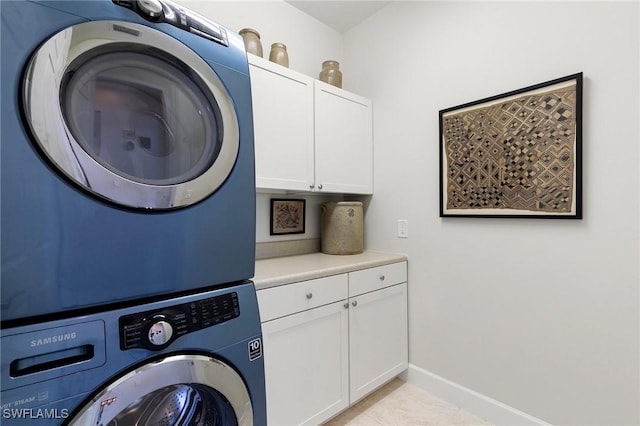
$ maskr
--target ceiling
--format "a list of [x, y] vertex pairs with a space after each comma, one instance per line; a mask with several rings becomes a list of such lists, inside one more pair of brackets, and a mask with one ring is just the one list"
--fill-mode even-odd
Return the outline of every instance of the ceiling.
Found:
[[318, 1], [294, 0], [285, 0], [286, 2], [340, 32], [345, 32], [376, 12], [392, 1], [375, 0], [371, 1], [345, 0]]

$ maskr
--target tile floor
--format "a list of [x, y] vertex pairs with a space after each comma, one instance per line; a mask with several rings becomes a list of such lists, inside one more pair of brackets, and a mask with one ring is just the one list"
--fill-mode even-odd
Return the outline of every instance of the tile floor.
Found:
[[390, 382], [349, 409], [328, 422], [323, 426], [411, 426], [415, 425], [436, 426], [490, 426], [491, 424], [461, 409], [435, 397], [422, 389], [395, 378]]

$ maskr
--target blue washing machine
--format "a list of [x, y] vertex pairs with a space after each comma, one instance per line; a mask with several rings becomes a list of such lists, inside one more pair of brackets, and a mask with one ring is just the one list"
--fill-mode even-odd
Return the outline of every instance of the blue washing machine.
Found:
[[242, 37], [168, 0], [98, 0], [94, 1], [0, 1], [1, 23], [1, 228], [1, 316], [3, 329], [82, 315], [190, 293], [228, 283], [241, 282], [253, 276], [255, 252], [255, 194], [253, 132], [249, 72]]
[[266, 405], [261, 333], [256, 296], [253, 283], [241, 284], [155, 303], [51, 322], [19, 327], [3, 332], [1, 342], [3, 350], [1, 381], [2, 423], [10, 425], [69, 425], [76, 426], [99, 425], [180, 425], [203, 426], [266, 425]]

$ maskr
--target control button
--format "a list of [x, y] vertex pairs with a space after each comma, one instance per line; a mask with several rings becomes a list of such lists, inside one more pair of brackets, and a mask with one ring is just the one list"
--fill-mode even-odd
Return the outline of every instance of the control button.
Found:
[[162, 5], [159, 0], [138, 0], [137, 3], [139, 9], [144, 15], [146, 17], [150, 19], [156, 20], [160, 19], [163, 15], [163, 10]]
[[180, 23], [184, 26], [186, 27], [187, 25], [187, 16], [184, 10], [183, 9], [179, 9]]
[[133, 8], [133, 3], [134, 5], [135, 0], [113, 0], [113, 3], [124, 7]]
[[147, 336], [149, 342], [154, 346], [162, 346], [167, 344], [170, 340], [173, 335], [173, 328], [171, 324], [166, 321], [162, 320], [152, 324], [148, 331]]

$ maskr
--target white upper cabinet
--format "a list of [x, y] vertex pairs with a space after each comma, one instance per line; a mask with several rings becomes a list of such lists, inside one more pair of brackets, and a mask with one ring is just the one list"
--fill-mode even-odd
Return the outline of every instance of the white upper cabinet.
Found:
[[256, 185], [258, 189], [272, 189], [290, 191], [309, 191], [333, 193], [371, 194], [373, 190], [373, 172], [372, 107], [371, 101], [253, 55], [248, 55], [251, 74], [256, 156]]
[[321, 191], [339, 193], [372, 194], [373, 190], [373, 155], [372, 132], [372, 101], [319, 81], [315, 81], [315, 181], [316, 185]]
[[313, 124], [314, 120], [313, 101], [314, 92], [313, 79], [253, 55], [248, 55], [249, 59], [252, 91], [256, 164], [256, 187], [261, 188], [302, 191], [311, 189], [314, 181], [314, 143]]

